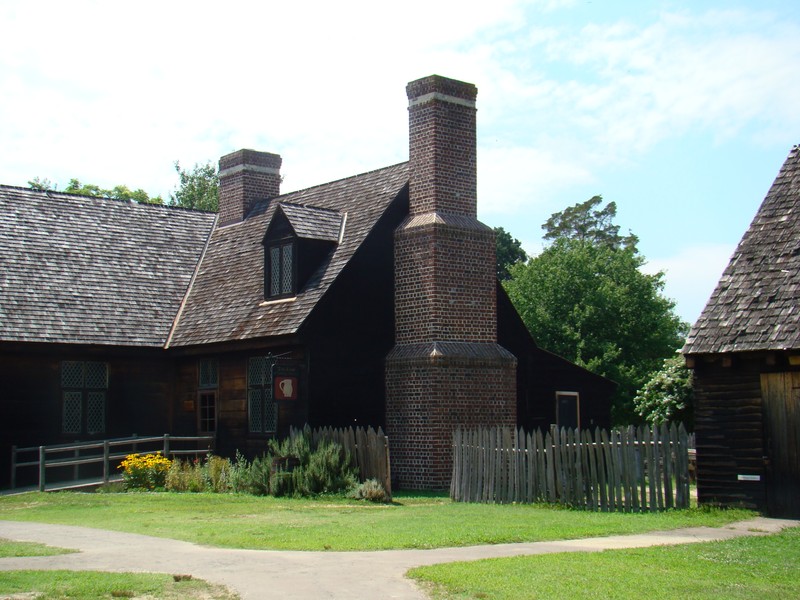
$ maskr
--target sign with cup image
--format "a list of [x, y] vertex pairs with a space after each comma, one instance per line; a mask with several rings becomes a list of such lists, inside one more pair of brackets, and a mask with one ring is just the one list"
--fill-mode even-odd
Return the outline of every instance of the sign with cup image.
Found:
[[296, 400], [298, 397], [298, 383], [299, 379], [297, 375], [296, 371], [275, 372], [273, 376], [273, 386], [274, 399], [278, 401], [283, 400]]

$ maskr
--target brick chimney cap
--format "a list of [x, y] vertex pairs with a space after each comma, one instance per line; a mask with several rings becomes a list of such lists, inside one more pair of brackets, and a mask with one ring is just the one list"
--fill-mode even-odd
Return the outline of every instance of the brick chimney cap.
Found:
[[219, 172], [241, 166], [256, 167], [279, 170], [282, 163], [282, 159], [280, 155], [272, 153], [259, 151], [248, 149], [241, 149], [221, 157], [219, 161]]
[[477, 95], [477, 87], [473, 84], [452, 79], [437, 75], [432, 75], [408, 83], [406, 90], [410, 103], [414, 104], [434, 96], [440, 99], [451, 99], [460, 103], [467, 103], [474, 105]]

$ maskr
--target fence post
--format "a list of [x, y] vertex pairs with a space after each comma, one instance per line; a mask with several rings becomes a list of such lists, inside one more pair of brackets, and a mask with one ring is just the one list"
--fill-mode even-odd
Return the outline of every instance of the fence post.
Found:
[[45, 456], [46, 458], [45, 446], [39, 446], [39, 491], [44, 493], [45, 489]]
[[170, 447], [170, 443], [169, 442], [170, 438], [169, 434], [164, 434], [163, 453], [164, 457], [168, 457]]
[[[73, 480], [77, 481], [79, 478], [79, 470], [80, 466], [76, 463], [73, 467]], [[76, 447], [73, 453], [73, 458], [77, 461], [80, 457], [80, 449]], [[74, 443], [77, 444], [81, 441], [75, 439]]]
[[106, 485], [109, 481], [109, 471], [110, 467], [109, 462], [109, 441], [105, 439], [103, 449], [104, 458], [103, 456], [103, 480]]
[[11, 489], [15, 489], [16, 485], [16, 468], [17, 446], [12, 444], [11, 453]]

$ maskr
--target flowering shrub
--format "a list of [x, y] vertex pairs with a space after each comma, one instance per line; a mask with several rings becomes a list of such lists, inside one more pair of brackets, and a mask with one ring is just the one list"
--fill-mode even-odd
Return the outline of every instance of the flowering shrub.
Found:
[[152, 490], [165, 487], [166, 477], [171, 465], [172, 461], [158, 453], [142, 455], [138, 454], [130, 454], [122, 461], [118, 468], [123, 470], [123, 479], [127, 489], [141, 489]]

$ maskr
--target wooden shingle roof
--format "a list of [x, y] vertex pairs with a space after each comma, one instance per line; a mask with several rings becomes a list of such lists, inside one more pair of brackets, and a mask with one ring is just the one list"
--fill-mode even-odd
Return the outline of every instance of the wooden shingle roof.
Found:
[[296, 235], [301, 238], [335, 242], [339, 239], [343, 219], [341, 214], [337, 211], [315, 207], [302, 206], [281, 202], [277, 205], [289, 222]]
[[163, 347], [217, 217], [213, 214], [169, 207], [5, 186], [0, 186], [0, 341], [70, 343], [151, 347]]
[[[257, 203], [243, 222], [215, 229], [169, 346], [190, 346], [295, 334], [299, 328], [351, 258], [362, 244], [378, 220], [409, 182], [407, 162], [393, 166], [292, 193]], [[264, 301], [264, 253], [262, 241], [274, 213], [279, 205], [294, 227], [299, 227], [307, 234], [302, 217], [314, 217], [325, 236], [339, 238], [341, 226], [341, 241], [294, 298]]]
[[798, 305], [800, 298], [800, 149], [796, 146], [790, 153], [750, 226], [741, 241], [704, 310], [692, 329], [683, 350], [683, 354], [702, 354], [753, 351], [800, 349], [800, 311]]

